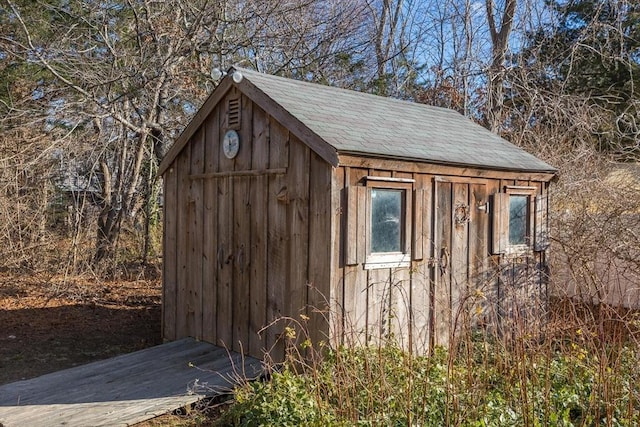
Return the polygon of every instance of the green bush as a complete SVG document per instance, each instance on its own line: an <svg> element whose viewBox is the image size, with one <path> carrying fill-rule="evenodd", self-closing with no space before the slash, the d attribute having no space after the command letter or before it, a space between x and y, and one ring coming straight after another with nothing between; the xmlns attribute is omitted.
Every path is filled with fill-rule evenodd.
<svg viewBox="0 0 640 427"><path fill-rule="evenodd" d="M286 369L280 373L276 372L272 374L269 381L256 381L237 389L235 393L235 402L219 421L220 425L249 426L277 426L289 427L323 425L332 425L334 420L331 409L323 402L317 400L316 386L310 382L308 377L298 375Z"/></svg>
<svg viewBox="0 0 640 427"><path fill-rule="evenodd" d="M455 357L438 348L429 358L411 355L395 347L340 349L327 355L321 365L302 374L294 374L292 365L273 375L269 381L249 384L236 391L236 401L221 422L225 425L248 426L278 425L283 426L314 425L401 426L411 425L510 426L636 425L639 421L640 405L634 386L639 379L636 350L626 347L614 352L593 354L574 344L568 351L526 352L508 351L498 345L473 346L473 353Z"/></svg>

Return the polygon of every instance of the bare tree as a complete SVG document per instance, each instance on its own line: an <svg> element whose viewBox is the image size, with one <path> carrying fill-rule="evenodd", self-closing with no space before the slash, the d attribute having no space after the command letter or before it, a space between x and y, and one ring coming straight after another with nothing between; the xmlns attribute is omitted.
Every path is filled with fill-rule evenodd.
<svg viewBox="0 0 640 427"><path fill-rule="evenodd" d="M430 4L426 2L410 0L367 0L363 30L363 50L361 55L365 84L360 89L373 92L380 95L404 98L412 98L416 90L418 68L421 62L428 22L426 11Z"/></svg>
<svg viewBox="0 0 640 427"><path fill-rule="evenodd" d="M140 213L151 212L143 208L153 203L156 193L155 168L171 142L213 87L209 74L212 67L238 64L275 71L282 70L299 74L330 62L335 53L349 49L349 39L358 21L358 2L328 2L230 1L214 2L209 0L183 1L122 0L107 4L91 1L80 4L51 1L34 3L16 0L2 0L10 33L1 40L5 59L36 67L48 76L37 87L48 125L39 128L43 136L52 135L51 130L69 127L94 149L77 151L74 162L88 172L88 179L97 180L100 192L100 211L97 218L94 263L111 260L123 226L136 223ZM72 146L64 146L64 150L77 150Z"/></svg>
<svg viewBox="0 0 640 427"><path fill-rule="evenodd" d="M636 238L640 231L640 217L636 211L640 201L640 169L637 165L638 151L628 142L635 137L632 126L618 126L619 112L616 107L622 98L615 96L616 86L607 83L603 93L588 85L598 81L606 82L610 71L616 69L621 76L633 75L633 58L625 55L624 43L615 43L618 54L612 55L612 40L620 41L627 36L618 32L625 26L606 25L607 31L601 31L604 24L597 19L581 21L587 26L580 28L574 19L567 29L579 42L574 46L571 37L555 33L558 22L552 20L543 27L532 26L521 52L513 56L509 70L505 75L506 96L503 110L504 136L561 169L552 191L552 279L555 297L574 299L593 307L598 316L595 323L603 334L611 316L618 316L619 310L608 308L624 306L636 309L640 304L640 265L637 261L640 247ZM630 101L624 117L633 117L634 101ZM585 43L587 39L596 35L603 38L598 42ZM624 6L623 2L613 2L607 5ZM594 3L598 12L605 4ZM551 9L545 14L555 20ZM603 149L602 141L608 141L607 150Z"/></svg>
<svg viewBox="0 0 640 427"><path fill-rule="evenodd" d="M502 10L498 10L493 0L486 0L485 4L489 31L491 38L491 61L487 71L487 100L486 113L486 126L494 132L498 130L502 124L503 116L502 110L504 97L505 57L509 47L509 38L513 26L517 3L517 0L505 0ZM499 14L499 19L497 19L497 14Z"/></svg>
<svg viewBox="0 0 640 427"><path fill-rule="evenodd" d="M436 2L427 9L429 25L425 26L425 42L430 49L422 49L422 56L427 60L419 75L424 81L416 98L420 102L455 109L467 116L474 117L478 116L478 108L484 101L480 95L484 86L483 69L486 62L484 55L487 43L486 38L485 18L475 3L468 0L449 0L442 2Z"/></svg>

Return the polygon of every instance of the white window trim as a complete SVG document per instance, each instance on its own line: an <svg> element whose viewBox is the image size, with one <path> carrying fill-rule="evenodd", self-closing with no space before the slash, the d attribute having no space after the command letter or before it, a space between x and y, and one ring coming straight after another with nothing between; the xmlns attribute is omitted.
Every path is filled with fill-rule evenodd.
<svg viewBox="0 0 640 427"><path fill-rule="evenodd" d="M395 252L397 253L376 253L368 254L367 259L363 267L368 270L372 269L387 268L395 268L408 267L410 266L411 254L409 253Z"/></svg>
<svg viewBox="0 0 640 427"><path fill-rule="evenodd" d="M505 249L505 255L521 255L532 252L533 250L534 229L535 199L538 189L536 187L524 186L505 186L505 193L511 196L528 196L527 205L527 219L525 241L526 239L526 244L517 244L513 245L509 243L509 231L507 226L507 245Z"/></svg>
<svg viewBox="0 0 640 427"><path fill-rule="evenodd" d="M366 186L369 190L373 188L380 189L396 189L403 190L402 232L401 241L404 251L400 252L378 253L371 253L371 214L370 210L372 205L371 196L371 191L367 191L367 213L366 248L366 259L364 263L364 269L369 270L376 269L409 267L411 263L411 228L413 224L412 192L415 179L372 176L366 176Z"/></svg>

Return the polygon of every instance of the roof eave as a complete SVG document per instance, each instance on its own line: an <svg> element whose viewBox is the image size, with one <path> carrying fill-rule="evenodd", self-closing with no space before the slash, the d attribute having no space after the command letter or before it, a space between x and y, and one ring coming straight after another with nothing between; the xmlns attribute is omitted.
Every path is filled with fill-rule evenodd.
<svg viewBox="0 0 640 427"><path fill-rule="evenodd" d="M249 80L250 79L244 78L236 85L250 100L256 104L306 144L309 148L334 167L338 166L338 150L313 131L301 121ZM234 68L230 68L229 74L234 73Z"/></svg>
<svg viewBox="0 0 640 427"><path fill-rule="evenodd" d="M407 162L416 162L421 164L469 169L491 171L518 174L530 174L539 175L545 178L545 180L551 180L557 175L558 170L550 166L550 169L526 168L514 168L495 166L472 164L437 160L400 156L384 155L354 151L340 150L338 154L340 166L351 162L345 161L347 157L357 157L359 158L364 156L370 158Z"/></svg>

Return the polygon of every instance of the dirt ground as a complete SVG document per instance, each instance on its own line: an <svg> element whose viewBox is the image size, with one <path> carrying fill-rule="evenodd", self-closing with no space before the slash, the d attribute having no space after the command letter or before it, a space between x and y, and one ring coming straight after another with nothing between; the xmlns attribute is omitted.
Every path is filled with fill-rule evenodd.
<svg viewBox="0 0 640 427"><path fill-rule="evenodd" d="M0 384L36 377L47 373L138 350L161 343L161 282L159 278L106 281L83 277L70 279L57 277L19 276L0 273ZM169 414L141 423L136 427L188 427L210 425L226 405L216 405L194 411L185 407L176 414Z"/></svg>
<svg viewBox="0 0 640 427"><path fill-rule="evenodd" d="M159 279L143 280L98 281L90 278L49 278L0 274L0 384L31 378L47 373L137 350L161 343L161 324L160 320L161 284Z"/></svg>

